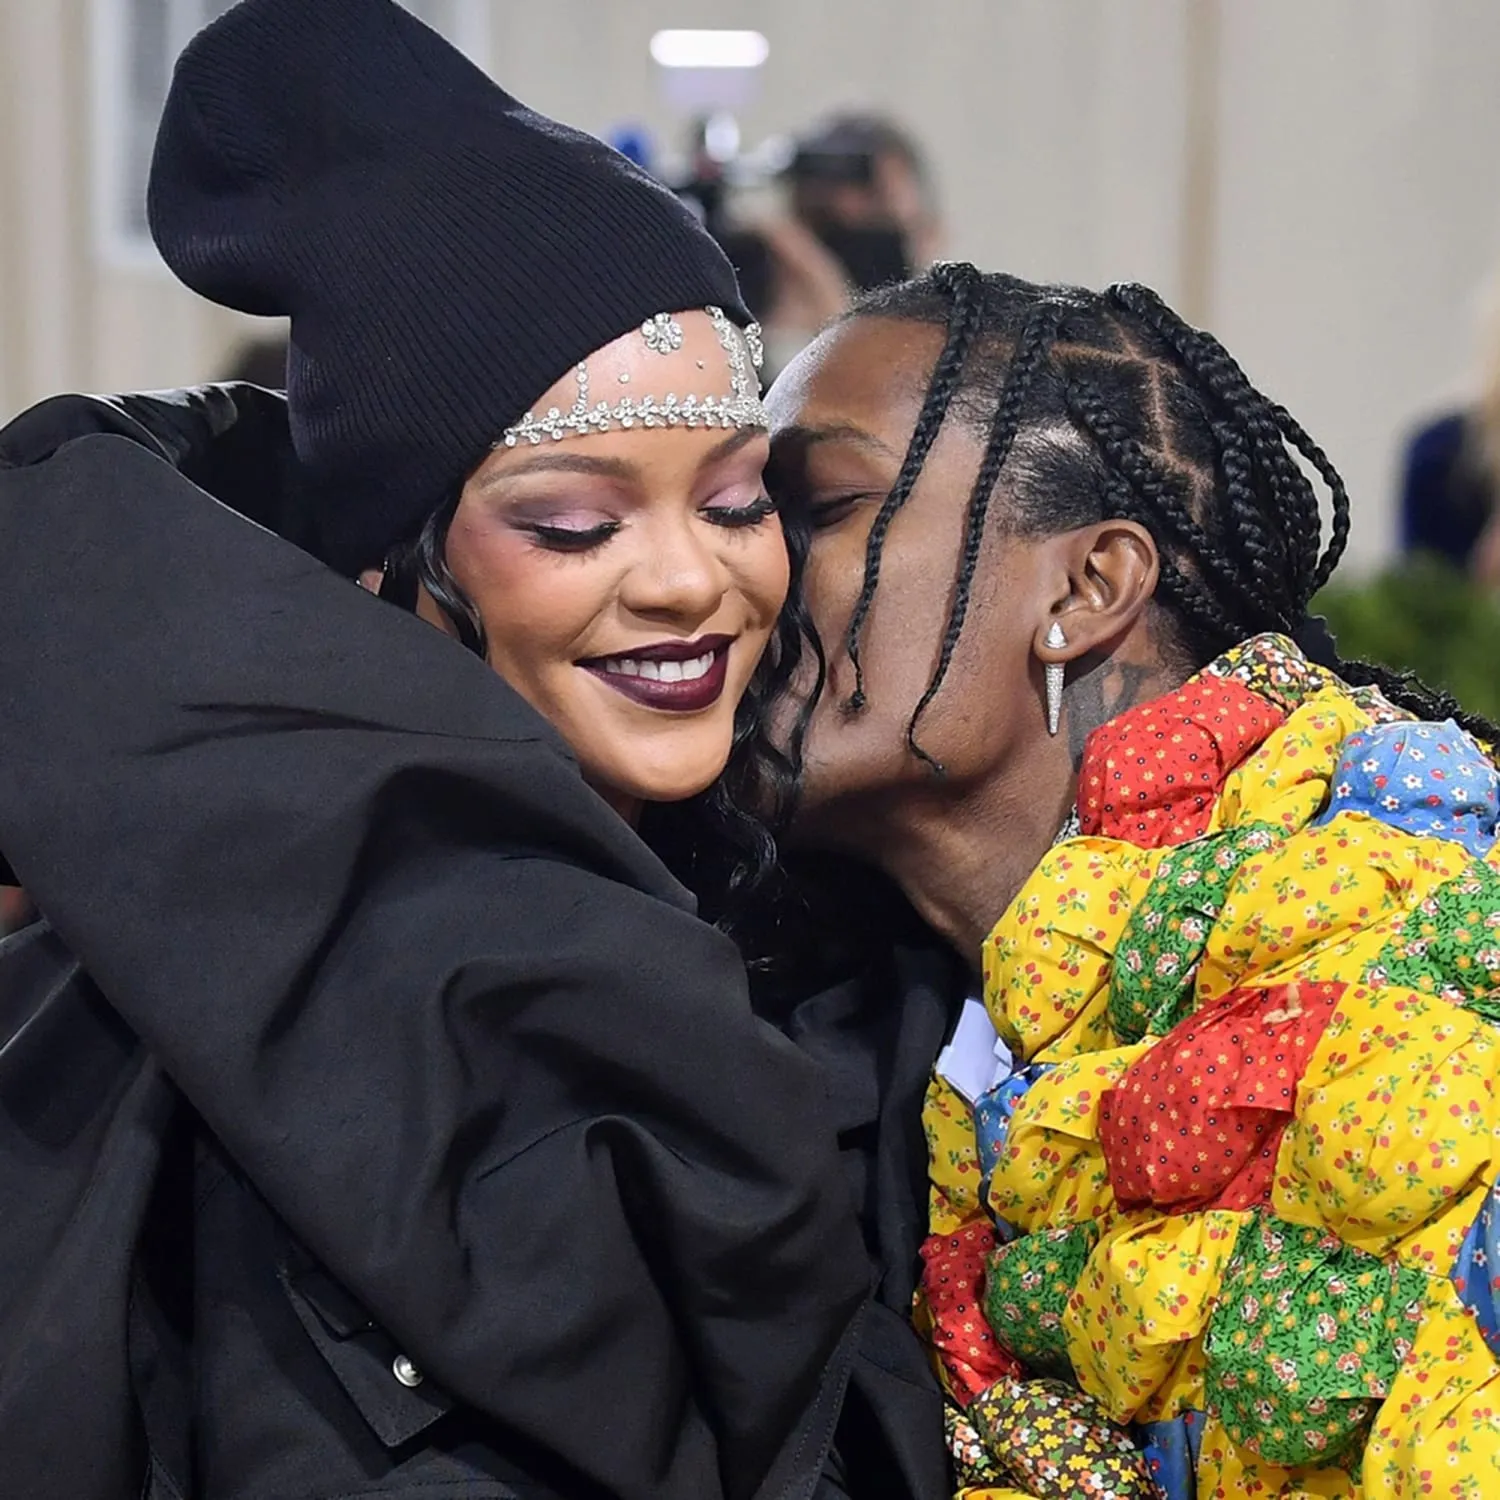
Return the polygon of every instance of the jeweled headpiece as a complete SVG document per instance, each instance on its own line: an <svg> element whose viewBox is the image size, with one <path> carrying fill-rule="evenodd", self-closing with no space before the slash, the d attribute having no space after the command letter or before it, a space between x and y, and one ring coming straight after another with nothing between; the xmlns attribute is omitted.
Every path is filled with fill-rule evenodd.
<svg viewBox="0 0 1500 1500"><path fill-rule="evenodd" d="M729 395L705 395L624 397L614 403L602 401L591 403L589 370L586 359L575 366L577 396L570 410L554 406L540 414L529 410L519 423L507 430L495 446L516 447L519 443L537 444L621 428L739 428L768 426L768 416L760 395L759 369L764 359L759 325L752 323L742 330L717 306L705 308L728 361L730 388ZM668 356L682 348L684 337L682 326L669 313L659 313L647 319L638 331L650 352Z"/></svg>

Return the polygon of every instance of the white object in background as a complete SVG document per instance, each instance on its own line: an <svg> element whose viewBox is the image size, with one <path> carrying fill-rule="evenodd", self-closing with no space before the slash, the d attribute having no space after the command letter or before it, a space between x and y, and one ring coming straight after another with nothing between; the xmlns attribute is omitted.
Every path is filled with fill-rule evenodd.
<svg viewBox="0 0 1500 1500"><path fill-rule="evenodd" d="M742 110L756 99L761 71L770 53L768 38L756 31L706 29L658 31L651 39L650 51L657 68L661 95L669 107L684 114L731 114Z"/></svg>
<svg viewBox="0 0 1500 1500"><path fill-rule="evenodd" d="M653 60L663 67L686 69L720 68L755 69L763 65L769 55L769 44L765 36L755 31L710 29L658 31L651 39L650 49Z"/></svg>

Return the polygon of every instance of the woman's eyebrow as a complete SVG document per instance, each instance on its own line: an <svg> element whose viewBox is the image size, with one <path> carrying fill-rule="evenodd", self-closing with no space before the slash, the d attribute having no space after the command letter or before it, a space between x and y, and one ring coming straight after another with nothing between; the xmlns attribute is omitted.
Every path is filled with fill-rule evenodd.
<svg viewBox="0 0 1500 1500"><path fill-rule="evenodd" d="M749 444L768 435L764 427L747 427L737 431L705 453L699 464L700 471L725 459Z"/></svg>
<svg viewBox="0 0 1500 1500"><path fill-rule="evenodd" d="M487 476L480 484L483 489L517 476L537 472L572 472L625 480L637 479L640 473L638 466L626 459L575 453L554 453L548 452L529 457Z"/></svg>
<svg viewBox="0 0 1500 1500"><path fill-rule="evenodd" d="M537 472L570 472L627 481L639 480L642 475L641 467L627 458L574 452L544 452L523 459L489 475L480 484L483 489L511 478ZM749 443L766 435L764 428L746 428L734 433L703 455L699 462L700 470L721 461Z"/></svg>

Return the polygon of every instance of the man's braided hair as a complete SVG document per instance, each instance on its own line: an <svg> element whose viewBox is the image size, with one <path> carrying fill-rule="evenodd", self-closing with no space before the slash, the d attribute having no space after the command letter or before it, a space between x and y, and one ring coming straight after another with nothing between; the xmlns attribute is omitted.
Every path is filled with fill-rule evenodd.
<svg viewBox="0 0 1500 1500"><path fill-rule="evenodd" d="M950 412L985 437L985 449L966 507L964 539L950 611L935 671L907 729L912 750L933 765L916 740L919 720L942 686L965 625L974 575L990 518L1013 534L1040 537L1116 517L1137 521L1156 539L1160 571L1156 600L1170 618L1173 645L1187 667L1198 670L1236 642L1267 631L1308 638L1308 605L1331 576L1348 542L1351 506L1345 485L1328 457L1285 409L1259 392L1216 338L1189 326L1147 287L1122 283L1099 293L1071 287L1038 285L964 264L941 264L921 278L874 291L845 315L919 322L946 330L900 473L871 525L863 584L845 639L856 677L848 708L857 712L866 700L860 649L891 523L910 497L929 452ZM1336 656L1325 663L1350 684L1377 686L1392 703L1427 721L1452 718L1489 746L1500 740L1500 730L1409 674ZM1328 490L1332 519L1326 546L1315 474Z"/></svg>

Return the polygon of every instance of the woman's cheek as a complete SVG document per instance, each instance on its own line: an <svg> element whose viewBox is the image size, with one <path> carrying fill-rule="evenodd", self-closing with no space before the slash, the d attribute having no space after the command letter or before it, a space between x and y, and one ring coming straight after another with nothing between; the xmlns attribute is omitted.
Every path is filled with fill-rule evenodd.
<svg viewBox="0 0 1500 1500"><path fill-rule="evenodd" d="M790 584L790 562L780 526L767 524L764 536L757 536L752 553L753 561L742 587L765 624L772 624L786 602Z"/></svg>

